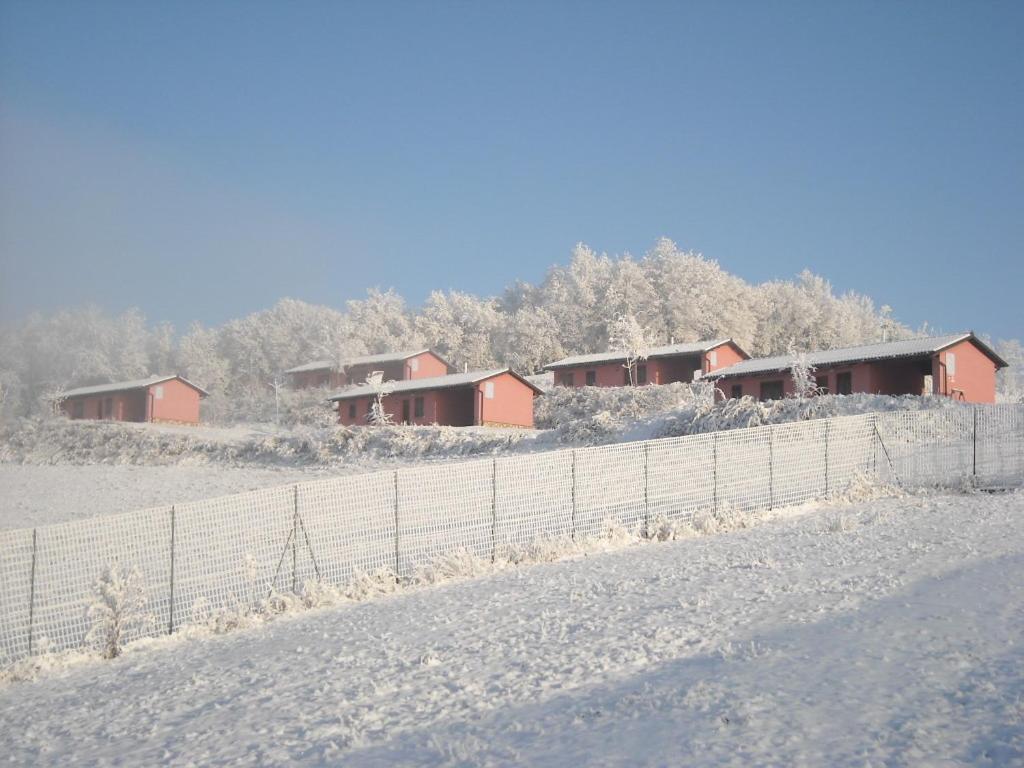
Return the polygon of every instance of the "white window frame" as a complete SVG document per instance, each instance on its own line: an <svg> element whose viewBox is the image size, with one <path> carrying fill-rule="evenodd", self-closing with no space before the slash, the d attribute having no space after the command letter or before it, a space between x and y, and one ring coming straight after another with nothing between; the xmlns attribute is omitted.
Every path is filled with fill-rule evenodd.
<svg viewBox="0 0 1024 768"><path fill-rule="evenodd" d="M488 381L484 383L484 395L485 399L494 399L495 395L494 381Z"/></svg>
<svg viewBox="0 0 1024 768"><path fill-rule="evenodd" d="M163 385L158 385L154 387L154 400L162 400L164 397L164 389Z"/></svg>
<svg viewBox="0 0 1024 768"><path fill-rule="evenodd" d="M946 364L947 374L950 376L956 376L956 356L954 352L946 352Z"/></svg>

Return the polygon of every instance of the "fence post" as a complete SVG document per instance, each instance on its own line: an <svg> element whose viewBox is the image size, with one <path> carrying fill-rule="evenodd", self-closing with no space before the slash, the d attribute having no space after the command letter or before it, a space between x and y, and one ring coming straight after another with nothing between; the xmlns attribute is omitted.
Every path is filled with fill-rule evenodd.
<svg viewBox="0 0 1024 768"><path fill-rule="evenodd" d="M495 457L492 461L492 498L491 502L492 522L491 536L492 540L492 555L491 560L492 564L496 562L497 532L496 497L496 478L497 460Z"/></svg>
<svg viewBox="0 0 1024 768"><path fill-rule="evenodd" d="M829 490L829 440L831 421L826 418L825 425L824 448L824 495L828 496Z"/></svg>
<svg viewBox="0 0 1024 768"><path fill-rule="evenodd" d="M34 627L34 609L36 580L37 560L37 529L33 527L32 540L32 553L30 577L29 615L28 638L28 653L30 657L33 653Z"/></svg>
<svg viewBox="0 0 1024 768"><path fill-rule="evenodd" d="M718 511L718 489L717 466L717 456L718 434L716 431L713 435L713 510L716 514Z"/></svg>
<svg viewBox="0 0 1024 768"><path fill-rule="evenodd" d="M169 595L169 615L168 634L173 634L174 628L175 593L174 589L175 585L176 513L175 506L172 505L170 512L170 572Z"/></svg>
<svg viewBox="0 0 1024 768"><path fill-rule="evenodd" d="M978 416L978 406L974 405L972 408L973 426L972 433L972 475L974 484L977 484L977 438Z"/></svg>
<svg viewBox="0 0 1024 768"><path fill-rule="evenodd" d="M769 466L769 510L774 510L774 462L773 439L773 427L769 424L768 429Z"/></svg>
<svg viewBox="0 0 1024 768"><path fill-rule="evenodd" d="M394 472L394 513L395 535L395 546L394 557L395 579L397 584L400 580L399 570L400 566L399 543L399 473L397 469Z"/></svg>
<svg viewBox="0 0 1024 768"><path fill-rule="evenodd" d="M298 488L296 484L294 488L293 503L293 529L291 538L292 550L292 563L293 567L292 582L292 590L293 594L297 594L297 545L298 523Z"/></svg>
<svg viewBox="0 0 1024 768"><path fill-rule="evenodd" d="M650 534L650 515L649 492L649 442L645 441L644 444L644 515L643 534L644 538L648 538Z"/></svg>
<svg viewBox="0 0 1024 768"><path fill-rule="evenodd" d="M576 451L572 449L571 456L571 500L572 504L571 511L571 540L576 541L576 515L577 511L576 488Z"/></svg>

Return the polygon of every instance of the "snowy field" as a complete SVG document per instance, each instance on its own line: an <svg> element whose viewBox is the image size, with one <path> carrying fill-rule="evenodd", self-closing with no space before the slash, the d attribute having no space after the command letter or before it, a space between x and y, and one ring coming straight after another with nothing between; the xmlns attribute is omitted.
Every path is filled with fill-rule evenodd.
<svg viewBox="0 0 1024 768"><path fill-rule="evenodd" d="M92 662L0 689L0 752L11 764L36 765L469 765L1023 765L1024 752L1024 493L997 495L913 495L784 511L773 521L731 533L634 546L585 558L504 570L490 576L411 591L358 604L297 615L224 636L144 642L114 662Z"/></svg>
<svg viewBox="0 0 1024 768"><path fill-rule="evenodd" d="M216 465L47 465L24 465L0 463L0 529L31 527L190 501L287 483L317 479L337 474L340 470L289 468L228 467Z"/></svg>

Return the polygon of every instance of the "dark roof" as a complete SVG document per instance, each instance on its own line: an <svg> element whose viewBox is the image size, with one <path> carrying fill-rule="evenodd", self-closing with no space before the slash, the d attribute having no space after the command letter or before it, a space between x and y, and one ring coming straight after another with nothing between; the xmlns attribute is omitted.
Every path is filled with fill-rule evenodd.
<svg viewBox="0 0 1024 768"><path fill-rule="evenodd" d="M441 376L385 382L379 385L370 385L362 384L346 388L330 396L328 401L336 401L376 395L383 392L387 394L444 389L471 385L507 373L524 383L539 395L544 391L507 367L488 371L472 371Z"/></svg>
<svg viewBox="0 0 1024 768"><path fill-rule="evenodd" d="M61 395L65 398L143 389L147 389L152 386L172 380L178 380L199 392L201 396L207 396L208 392L185 378L177 375L155 376L144 379L118 382L107 384L75 388L65 392Z"/></svg>
<svg viewBox="0 0 1024 768"><path fill-rule="evenodd" d="M929 356L965 340L971 340L978 348L995 362L997 368L1007 367L1007 363L971 332L956 334L910 339L807 353L805 357L807 363L815 367L823 367L895 359ZM793 355L781 355L772 357L749 359L712 372L707 376L717 378L731 378L785 371L792 367L794 360Z"/></svg>
<svg viewBox="0 0 1024 768"><path fill-rule="evenodd" d="M647 359L700 354L710 351L726 344L731 344L742 353L747 354L730 338L715 340L710 340L653 347L649 349ZM621 351L607 352L570 356L546 365L545 370L589 365L622 361L626 361L626 354Z"/></svg>
<svg viewBox="0 0 1024 768"><path fill-rule="evenodd" d="M429 349L421 349L416 351L404 352L393 352L362 356L338 360L320 360L297 366L283 371L288 374L322 370L334 370L350 366L394 362L400 362L415 356L429 352L436 355Z"/></svg>

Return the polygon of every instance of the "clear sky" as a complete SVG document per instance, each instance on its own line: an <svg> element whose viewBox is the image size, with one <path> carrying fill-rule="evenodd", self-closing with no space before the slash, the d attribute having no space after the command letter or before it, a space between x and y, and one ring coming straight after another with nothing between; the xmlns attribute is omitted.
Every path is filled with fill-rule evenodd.
<svg viewBox="0 0 1024 768"><path fill-rule="evenodd" d="M581 239L598 251L643 253L661 235L707 255L751 282L794 275L805 267L894 307L904 322L1024 339L1024 2L978 2L441 3L245 2L0 2L0 319L92 301L115 311L137 305L153 320L221 322L290 297L338 306L372 286L393 287L417 304L435 287L492 295L517 278L536 282Z"/></svg>

